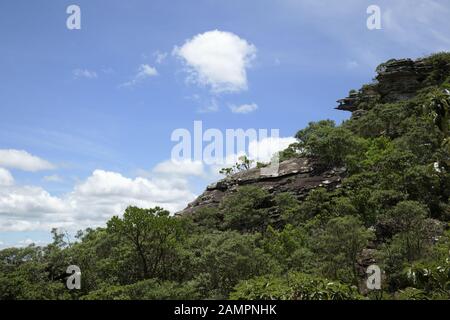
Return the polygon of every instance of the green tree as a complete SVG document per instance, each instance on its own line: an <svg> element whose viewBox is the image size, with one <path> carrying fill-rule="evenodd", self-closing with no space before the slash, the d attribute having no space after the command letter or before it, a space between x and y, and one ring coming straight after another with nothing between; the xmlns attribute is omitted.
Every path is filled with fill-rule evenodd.
<svg viewBox="0 0 450 320"><path fill-rule="evenodd" d="M323 271L326 276L330 276L334 279L341 279L345 281L350 281L357 285L358 279L358 272L356 267L357 257L361 253L362 249L366 248L370 240L374 238L373 232L365 228L359 219L353 216L345 216L332 219L328 222L325 228L318 238L316 245L317 253L321 259Z"/></svg>
<svg viewBox="0 0 450 320"><path fill-rule="evenodd" d="M182 268L190 273L186 277L195 280L203 298L227 298L229 293L232 289L239 281L272 272L277 272L279 268L276 262L257 245L262 240L259 234L241 234L235 231L226 231L224 232L206 233L191 236L185 246L184 256Z"/></svg>
<svg viewBox="0 0 450 320"><path fill-rule="evenodd" d="M37 300L60 299L71 299L67 291L63 280L54 279L49 272L42 248L31 245L25 248L13 248L5 249L0 251L0 300Z"/></svg>
<svg viewBox="0 0 450 320"><path fill-rule="evenodd" d="M304 155L317 159L323 167L328 168L345 165L348 156L363 151L364 144L363 140L359 138L346 128L340 127L336 127L333 121L328 120L309 124L308 128L301 130L296 134L296 138L299 139L299 147Z"/></svg>
<svg viewBox="0 0 450 320"><path fill-rule="evenodd" d="M450 91L446 89L443 91L439 90L435 90L431 92L429 97L430 101L430 107L432 111L434 117L434 121L436 125L439 129L442 134L442 142L441 146L445 154L445 157L440 165L448 169L450 166L450 135L449 137L450 129Z"/></svg>
<svg viewBox="0 0 450 320"><path fill-rule="evenodd" d="M176 255L176 248L182 235L182 230L181 221L169 216L169 212L158 207L150 209L142 209L135 207L127 207L122 218L115 216L108 221L106 230L110 233L116 234L133 246L133 248L138 257L138 262L142 271L142 279L157 277L165 278L167 274L168 270Z"/></svg>
<svg viewBox="0 0 450 320"><path fill-rule="evenodd" d="M231 299L242 300L356 300L362 298L355 288L338 282L301 273L291 273L286 277L282 277L270 275L259 277L246 281L242 281L236 286L235 290L231 295Z"/></svg>
<svg viewBox="0 0 450 320"><path fill-rule="evenodd" d="M242 186L234 193L224 198L220 206L220 209L223 214L223 224L225 229L240 230L238 231L247 232L264 231L267 227L276 221L272 219L272 217L270 209L273 205L272 199L267 191L261 188L253 186Z"/></svg>
<svg viewBox="0 0 450 320"><path fill-rule="evenodd" d="M222 168L219 172L221 174L228 176L235 174L239 172L245 171L249 170L254 162L254 161L249 159L246 155L245 155L238 157L238 162L237 162L231 167Z"/></svg>
<svg viewBox="0 0 450 320"><path fill-rule="evenodd" d="M389 276L388 281L391 289L396 290L407 285L404 270L406 265L426 257L429 253L431 249L431 243L433 236L437 232L426 223L426 219L428 212L425 206L417 202L411 201L403 201L387 212L385 216L381 217L380 222L377 226L377 230L382 226L382 231L376 230L385 234L387 239L392 238L383 244L380 251L380 256L384 269Z"/></svg>
<svg viewBox="0 0 450 320"><path fill-rule="evenodd" d="M113 285L104 287L98 290L90 292L90 293L82 297L82 300L184 300L197 299L198 295L196 291L195 283L191 282L181 283L166 281L159 281L156 279L149 279L141 281L129 285L121 286Z"/></svg>
<svg viewBox="0 0 450 320"><path fill-rule="evenodd" d="M284 272L292 271L294 270L306 272L307 271L312 271L313 267L313 254L309 247L307 232L303 229L294 227L291 225L287 225L283 230L279 231L269 226L268 230L265 235L262 244L263 249L276 260Z"/></svg>

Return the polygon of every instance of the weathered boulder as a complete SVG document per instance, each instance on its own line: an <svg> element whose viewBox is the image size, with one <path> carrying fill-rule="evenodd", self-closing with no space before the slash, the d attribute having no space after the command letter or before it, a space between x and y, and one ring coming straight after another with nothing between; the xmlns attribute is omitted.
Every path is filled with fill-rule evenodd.
<svg viewBox="0 0 450 320"><path fill-rule="evenodd" d="M311 160L304 158L293 158L280 163L278 176L272 177L261 175L260 168L253 168L249 170L240 172L208 186L203 194L188 205L185 209L178 213L182 215L192 213L201 208L209 206L218 206L224 197L236 191L239 186L250 185L261 187L273 194L285 192L289 192L296 196L299 200L303 200L311 190L320 187L325 187L329 189L338 188L346 172L345 168L336 168L329 170L322 170Z"/></svg>

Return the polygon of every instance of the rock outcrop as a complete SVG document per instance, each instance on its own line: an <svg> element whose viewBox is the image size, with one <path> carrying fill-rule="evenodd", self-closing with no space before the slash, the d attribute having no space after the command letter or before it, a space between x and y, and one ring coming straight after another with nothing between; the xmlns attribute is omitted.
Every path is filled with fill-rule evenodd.
<svg viewBox="0 0 450 320"><path fill-rule="evenodd" d="M255 168L245 171L240 172L208 186L205 192L201 195L178 214L187 214L192 213L201 208L209 206L218 206L224 197L236 191L239 186L250 185L261 187L273 194L285 192L289 192L296 196L299 200L303 200L311 190L320 187L325 187L331 189L338 188L345 174L345 168L336 168L325 171L319 169L312 160L301 158L295 158L281 162L279 167L278 176L274 177L265 176L261 175L259 168Z"/></svg>
<svg viewBox="0 0 450 320"><path fill-rule="evenodd" d="M373 83L362 87L359 91L352 90L348 97L338 100L339 105L336 109L352 112L355 117L370 105L368 102L372 102L389 103L407 100L412 98L423 88L430 85L430 83L437 79L433 79L433 73L437 69L429 58L417 59L419 60L403 59L397 60L393 59L382 64L376 69L377 75ZM450 71L450 63L445 65L439 66L439 69Z"/></svg>

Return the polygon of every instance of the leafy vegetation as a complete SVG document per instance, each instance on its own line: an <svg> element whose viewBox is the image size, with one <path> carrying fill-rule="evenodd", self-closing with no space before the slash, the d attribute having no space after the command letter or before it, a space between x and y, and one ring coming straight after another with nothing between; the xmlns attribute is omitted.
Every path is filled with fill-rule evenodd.
<svg viewBox="0 0 450 320"><path fill-rule="evenodd" d="M218 172L226 176L230 176L236 173L250 169L254 161L249 159L246 155L245 155L238 157L238 161L232 166L223 168Z"/></svg>

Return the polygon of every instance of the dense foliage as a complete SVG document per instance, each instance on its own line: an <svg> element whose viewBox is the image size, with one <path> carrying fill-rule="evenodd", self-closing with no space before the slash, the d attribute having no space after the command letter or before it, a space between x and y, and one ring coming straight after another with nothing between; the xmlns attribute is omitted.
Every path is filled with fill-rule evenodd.
<svg viewBox="0 0 450 320"><path fill-rule="evenodd" d="M265 190L250 186L242 187L222 201L219 207L203 208L188 216L174 217L161 208L145 209L129 207L122 216L109 219L106 227L79 232L76 242L68 244L55 229L53 243L43 247L10 248L0 251L0 299L201 299L222 298L245 299L450 299L450 232L448 226L450 219L450 140L449 135L450 73L440 67L450 63L450 54L438 54L427 59L437 68L427 80L429 86L420 91L414 98L394 103L382 103L377 101L364 105L364 112L338 126L330 120L316 122L295 134L298 141L280 154L281 159L299 156L313 158L323 170L336 167L345 167L347 173L341 187L333 190L319 188L311 191L305 200L300 202L290 193L274 195ZM382 291L374 294L365 290L365 258L376 262L383 271ZM78 265L82 271L81 290L65 289L67 265Z"/></svg>

